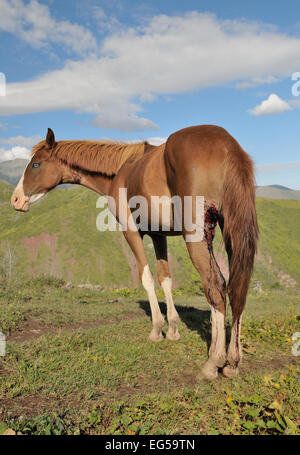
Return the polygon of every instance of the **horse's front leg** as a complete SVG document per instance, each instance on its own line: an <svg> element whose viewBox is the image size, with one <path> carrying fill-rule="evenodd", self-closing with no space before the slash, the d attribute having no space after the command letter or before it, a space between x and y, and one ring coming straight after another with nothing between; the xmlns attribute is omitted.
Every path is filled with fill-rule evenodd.
<svg viewBox="0 0 300 455"><path fill-rule="evenodd" d="M150 305L151 310L153 327L149 337L150 340L156 342L163 340L162 330L164 323L164 319L161 313L156 294L155 290L155 286L153 277L149 267L143 243L142 239L139 233L134 231L127 230L123 232L126 239L135 256L137 263L140 278L142 282L143 286L147 293Z"/></svg>

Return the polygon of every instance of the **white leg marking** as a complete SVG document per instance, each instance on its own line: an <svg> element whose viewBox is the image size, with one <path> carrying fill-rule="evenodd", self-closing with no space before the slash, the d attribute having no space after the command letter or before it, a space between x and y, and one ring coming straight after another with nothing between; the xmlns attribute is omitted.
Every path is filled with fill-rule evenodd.
<svg viewBox="0 0 300 455"><path fill-rule="evenodd" d="M172 279L169 277L165 277L161 283L166 299L167 307L167 317L169 325L169 329L166 336L172 340L178 340L180 337L178 330L178 325L179 317L174 304L172 294Z"/></svg>
<svg viewBox="0 0 300 455"><path fill-rule="evenodd" d="M142 283L147 293L150 304L151 311L152 315L153 329L150 335L150 339L153 341L160 341L163 339L162 332L162 328L164 323L164 319L161 313L158 302L155 290L154 280L151 272L149 268L148 263L144 268L142 276Z"/></svg>
<svg viewBox="0 0 300 455"><path fill-rule="evenodd" d="M242 351L240 341L241 327L242 319L241 315L240 318L235 321L232 327L231 332L231 336L230 343L228 348L227 359L228 364L224 367L222 372L224 376L228 377L232 377L238 375L238 365L241 360L242 356Z"/></svg>
<svg viewBox="0 0 300 455"><path fill-rule="evenodd" d="M226 344L225 321L225 316L220 312L214 308L212 308L211 313L212 335L209 356L215 361L217 366L221 367L225 364L226 360Z"/></svg>
<svg viewBox="0 0 300 455"><path fill-rule="evenodd" d="M225 321L225 316L219 311L212 307L211 310L211 321L212 331L211 344L209 352L209 358L205 364L201 369L199 377L201 379L208 379L210 380L218 378L218 368L223 367L226 361L226 344Z"/></svg>
<svg viewBox="0 0 300 455"><path fill-rule="evenodd" d="M240 318L235 321L232 327L230 343L228 349L228 360L230 364L235 363L240 361L242 356L242 352L241 348L240 339L241 330L242 316Z"/></svg>

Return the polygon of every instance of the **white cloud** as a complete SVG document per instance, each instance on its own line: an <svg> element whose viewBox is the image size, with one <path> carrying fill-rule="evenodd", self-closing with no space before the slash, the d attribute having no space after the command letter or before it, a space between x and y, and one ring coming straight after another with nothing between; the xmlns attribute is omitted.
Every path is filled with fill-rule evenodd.
<svg viewBox="0 0 300 455"><path fill-rule="evenodd" d="M16 35L26 42L34 47L38 47L47 46L49 43L62 44L67 48L77 53L82 54L96 49L96 41L91 32L82 26L77 24L73 24L68 21L57 21L51 14L48 6L40 3L36 0L30 0L29 4L21 0L0 0L0 31L8 32Z"/></svg>
<svg viewBox="0 0 300 455"><path fill-rule="evenodd" d="M102 20L107 18L107 16L103 8L99 6L95 6L93 9L93 18L97 20Z"/></svg>
<svg viewBox="0 0 300 455"><path fill-rule="evenodd" d="M121 30L120 29L124 27L122 25L116 17L112 16L108 16L105 12L103 8L99 6L95 6L93 9L93 19L98 23L99 27L99 32L115 31L117 29Z"/></svg>
<svg viewBox="0 0 300 455"><path fill-rule="evenodd" d="M6 150L7 149L0 148L0 162L12 160L17 159L29 159L30 155L30 151L29 149L25 147L15 146L10 149Z"/></svg>
<svg viewBox="0 0 300 455"><path fill-rule="evenodd" d="M147 142L151 144L152 145L153 145L157 146L162 144L166 142L167 140L167 138L165 137L151 137L147 139Z"/></svg>
<svg viewBox="0 0 300 455"><path fill-rule="evenodd" d="M239 89L244 89L256 87L260 85L268 84L272 84L278 82L278 80L276 77L272 76L268 76L264 77L255 77L250 80L243 81L236 84L236 88Z"/></svg>
<svg viewBox="0 0 300 455"><path fill-rule="evenodd" d="M279 96L275 94L271 94L267 99L263 101L253 109L252 108L249 112L253 115L258 116L271 115L281 113L288 110L291 110L291 107L288 102L282 100Z"/></svg>
<svg viewBox="0 0 300 455"><path fill-rule="evenodd" d="M214 15L194 12L179 16L162 15L154 17L146 26L111 32L99 50L101 57L91 56L78 61L67 61L62 69L47 73L29 82L7 84L7 96L1 99L0 108L0 115L21 114L50 111L73 110L95 114L93 124L106 129L141 130L158 127L151 120L140 114L143 102L156 96L165 96L237 81L261 81L289 75L294 71L295 61L300 61L300 38L280 33L276 28L259 23L251 23L244 21L217 20Z"/></svg>
<svg viewBox="0 0 300 455"><path fill-rule="evenodd" d="M111 112L106 112L105 114L101 114L94 118L91 123L95 126L103 128L109 130L114 129L126 132L135 131L142 131L150 129L160 129L155 123L150 120L146 118L140 117L134 114L128 114L124 113L123 115L117 112Z"/></svg>
<svg viewBox="0 0 300 455"><path fill-rule="evenodd" d="M19 136L14 137L6 138L0 138L0 144L6 145L11 147L7 148L0 147L0 161L7 161L19 158L25 159L29 159L31 151L32 146L36 144L42 140L41 136L33 136L29 137Z"/></svg>
<svg viewBox="0 0 300 455"><path fill-rule="evenodd" d="M41 141L43 138L40 136L25 137L23 136L15 136L17 137L4 138L0 138L0 143L3 144L16 146L25 147L29 148Z"/></svg>

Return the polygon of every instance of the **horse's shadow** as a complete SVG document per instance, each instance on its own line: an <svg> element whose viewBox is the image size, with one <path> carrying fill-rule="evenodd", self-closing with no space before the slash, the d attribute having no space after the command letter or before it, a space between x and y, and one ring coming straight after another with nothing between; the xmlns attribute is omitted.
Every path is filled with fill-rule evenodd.
<svg viewBox="0 0 300 455"><path fill-rule="evenodd" d="M181 321L191 330L197 332L201 338L206 344L208 352L210 346L211 338L211 325L210 318L211 314L210 310L200 309L190 306L186 306L176 305L177 310ZM151 319L151 312L149 302L143 300L139 300L138 302L141 309L145 312L147 316ZM159 302L160 310L165 317L167 313L167 305L163 302ZM229 342L230 334L230 326L226 323L226 335L227 343Z"/></svg>

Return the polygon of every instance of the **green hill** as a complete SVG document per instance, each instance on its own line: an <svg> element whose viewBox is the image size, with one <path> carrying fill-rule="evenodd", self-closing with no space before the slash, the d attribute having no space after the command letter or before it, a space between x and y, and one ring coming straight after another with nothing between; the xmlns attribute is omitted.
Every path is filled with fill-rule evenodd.
<svg viewBox="0 0 300 455"><path fill-rule="evenodd" d="M100 210L96 208L97 194L77 186L55 190L31 208L28 214L16 212L10 207L10 196L14 188L4 181L0 181L0 264L2 277L12 282L25 280L33 276L50 275L61 278L68 282L99 285L106 287L133 287L139 285L137 269L134 258L121 233L117 232L99 232L96 228L96 220ZM279 201L258 198L257 202L260 230L259 250L253 280L261 282L263 286L274 286L277 282L291 287L300 281L299 262L300 202L289 200ZM171 266L175 287L189 287L200 278L192 265L182 238L169 238L169 250ZM227 267L221 238L219 232L215 240L216 257L226 276ZM155 271L155 258L151 239L146 236L144 242L153 272Z"/></svg>

